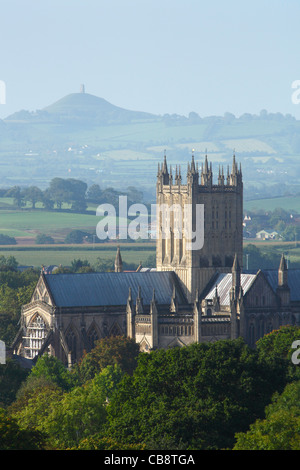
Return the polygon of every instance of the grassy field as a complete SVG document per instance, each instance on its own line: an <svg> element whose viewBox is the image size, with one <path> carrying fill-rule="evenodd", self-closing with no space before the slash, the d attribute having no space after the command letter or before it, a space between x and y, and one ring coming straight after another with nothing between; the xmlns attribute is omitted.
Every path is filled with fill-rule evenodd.
<svg viewBox="0 0 300 470"><path fill-rule="evenodd" d="M101 261L110 260L114 261L116 254L117 244L113 243L107 243L100 246L95 246L94 248L90 245L52 245L24 247L1 247L0 254L6 257L10 256L14 256L20 265L39 267L43 265L58 265L69 266L74 259L88 260L92 267L97 261L99 257ZM150 255L155 254L155 248L154 244L146 243L141 245L135 244L120 245L123 262L130 264L133 263L137 265L141 262L144 263Z"/></svg>
<svg viewBox="0 0 300 470"><path fill-rule="evenodd" d="M99 258L101 261L112 260L112 267L116 255L117 243L104 243L100 245L48 245L14 246L2 246L0 250L0 255L9 256L14 256L20 265L39 267L43 265L58 265L69 266L74 259L88 260L92 266L96 264ZM248 241L243 243L245 248L249 243L257 246L263 254L276 254L278 258L284 252L290 268L300 267L300 243L263 241ZM149 256L155 254L155 243L132 243L128 244L120 244L123 262L138 265L141 261L144 266L146 266L145 262Z"/></svg>
<svg viewBox="0 0 300 470"><path fill-rule="evenodd" d="M300 196L290 196L288 197L278 197L262 199L248 201L244 201L244 209L249 210L268 210L272 211L277 208L281 208L288 211L292 211L300 213Z"/></svg>
<svg viewBox="0 0 300 470"><path fill-rule="evenodd" d="M34 245L31 246L1 247L0 254L6 257L11 255L14 256L20 265L40 267L43 265L58 265L69 266L74 259L88 260L92 267L98 261L98 257L102 261L115 259L117 243L105 243L94 247L91 245L44 245L40 246ZM280 242L267 242L269 241L255 242L250 242L261 250L263 254L275 254L279 257L283 252L287 258L290 268L296 267L300 268L300 243L297 244L289 242L284 243ZM133 263L137 265L141 262L145 267L145 262L149 256L155 254L155 243L133 243L131 244L120 244L123 262L130 264ZM246 248L249 242L243 243Z"/></svg>
<svg viewBox="0 0 300 470"><path fill-rule="evenodd" d="M84 231L95 232L97 224L101 219L95 215L71 213L63 212L50 212L36 209L38 210L0 210L0 233L18 238L18 237L30 239L34 239L37 234L41 233L52 236L57 241L63 241L66 235L72 230L78 229ZM120 219L117 219L117 225Z"/></svg>

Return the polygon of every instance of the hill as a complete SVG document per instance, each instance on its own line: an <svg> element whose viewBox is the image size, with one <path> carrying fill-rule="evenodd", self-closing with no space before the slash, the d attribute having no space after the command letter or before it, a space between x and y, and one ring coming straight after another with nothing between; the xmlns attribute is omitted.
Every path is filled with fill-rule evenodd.
<svg viewBox="0 0 300 470"><path fill-rule="evenodd" d="M85 125L88 123L100 123L106 125L120 123L129 123L136 120L150 119L156 117L148 113L127 110L112 104L102 98L86 93L72 93L60 99L54 103L42 109L32 113L21 111L7 117L6 120L11 123L23 121L40 122L55 122L59 123L66 122L79 122Z"/></svg>
<svg viewBox="0 0 300 470"><path fill-rule="evenodd" d="M191 111L187 117L175 114L154 115L146 112L127 110L110 103L104 99L87 93L71 93L45 108L32 112L22 110L0 121L0 187L36 185L44 189L55 176L79 178L90 185L95 183L104 188L111 186L121 190L131 184L144 191L146 200L154 199L157 163L161 161L166 150L169 165L181 164L183 173L193 151L200 168L206 152L213 163L213 172L217 174L219 165L230 166L234 149L242 165L246 199L300 193L300 170L298 162L300 155L300 122L290 115L263 111L258 115L245 114L239 117L227 112L222 116L210 116L202 117Z"/></svg>

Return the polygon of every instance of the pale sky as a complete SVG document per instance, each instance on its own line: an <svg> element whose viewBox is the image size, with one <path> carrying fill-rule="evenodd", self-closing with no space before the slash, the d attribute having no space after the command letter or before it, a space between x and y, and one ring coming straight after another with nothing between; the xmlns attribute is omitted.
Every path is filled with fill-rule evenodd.
<svg viewBox="0 0 300 470"><path fill-rule="evenodd" d="M45 107L70 93L78 92L83 82L87 92L103 98L120 107L159 114L173 113L188 115L192 110L201 116L218 115L230 112L238 116L244 113L258 114L262 109L272 112L289 113L300 119L300 104L292 104L292 82L300 79L300 0L294 0L103 0L1 0L1 22L0 33L1 43L0 80L6 84L6 104L0 104L0 119L23 108L32 111Z"/></svg>

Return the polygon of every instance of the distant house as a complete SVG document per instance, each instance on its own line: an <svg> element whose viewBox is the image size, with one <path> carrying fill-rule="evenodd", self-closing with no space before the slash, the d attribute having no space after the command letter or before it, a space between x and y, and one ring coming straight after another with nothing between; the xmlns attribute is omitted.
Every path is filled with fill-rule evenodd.
<svg viewBox="0 0 300 470"><path fill-rule="evenodd" d="M262 230L256 233L256 238L261 239L273 239L277 238L279 234L275 231L271 232L267 232L266 230Z"/></svg>
<svg viewBox="0 0 300 470"><path fill-rule="evenodd" d="M46 274L52 274L54 270L58 268L60 266L55 265L51 265L49 266L43 266L42 268L42 272L44 272Z"/></svg>

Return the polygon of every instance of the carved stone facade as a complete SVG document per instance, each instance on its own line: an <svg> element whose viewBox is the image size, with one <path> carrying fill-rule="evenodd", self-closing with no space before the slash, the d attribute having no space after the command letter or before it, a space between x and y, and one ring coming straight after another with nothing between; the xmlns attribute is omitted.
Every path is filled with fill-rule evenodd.
<svg viewBox="0 0 300 470"><path fill-rule="evenodd" d="M213 185L213 176L211 163L209 167L206 156L200 175L193 156L192 161L188 166L186 184L182 184L181 169L176 169L174 180L171 168L169 172L165 155L163 166L158 168L156 191L157 191L157 208L168 208L168 216L164 216L163 210L158 211L156 264L158 270L174 270L182 283L182 286L189 302L194 300L197 289L200 295L215 272L230 272L236 253L241 267L243 260L243 188L241 167L239 170L234 155L231 172L227 168L227 176L225 180L223 167L219 169L218 183ZM187 231L185 225L187 218L186 210L191 207L191 227L194 233L202 229L197 220L197 209L200 205L204 205L203 236L204 245L197 249L188 249ZM178 228L177 218L181 218L181 227Z"/></svg>

